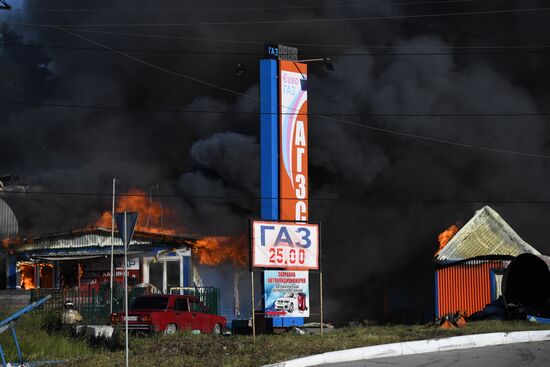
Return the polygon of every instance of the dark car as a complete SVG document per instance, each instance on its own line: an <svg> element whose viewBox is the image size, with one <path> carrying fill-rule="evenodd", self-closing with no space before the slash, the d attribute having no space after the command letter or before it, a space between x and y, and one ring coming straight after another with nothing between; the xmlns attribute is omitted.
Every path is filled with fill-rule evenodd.
<svg viewBox="0 0 550 367"><path fill-rule="evenodd" d="M222 330L226 328L226 321L225 317L220 316L208 313L206 308L202 302L195 296L176 295L148 295L137 297L129 307L128 318L128 326L129 330L160 332L168 334L172 334L179 330L189 329L203 333L209 333L220 334ZM110 318L113 325L125 325L125 313L112 313Z"/></svg>

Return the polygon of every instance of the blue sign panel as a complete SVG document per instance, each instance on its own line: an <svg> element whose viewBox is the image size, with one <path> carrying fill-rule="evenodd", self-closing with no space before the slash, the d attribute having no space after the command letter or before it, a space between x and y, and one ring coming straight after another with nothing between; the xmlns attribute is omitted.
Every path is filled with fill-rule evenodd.
<svg viewBox="0 0 550 367"><path fill-rule="evenodd" d="M133 236L135 226L137 222L138 216L138 212L123 212L121 213L115 213L115 222L116 222L120 238L121 238L125 246L128 246Z"/></svg>
<svg viewBox="0 0 550 367"><path fill-rule="evenodd" d="M269 59L260 60L260 136L261 158L261 218L265 220L278 220L279 214L279 195L278 130L278 112L277 61Z"/></svg>

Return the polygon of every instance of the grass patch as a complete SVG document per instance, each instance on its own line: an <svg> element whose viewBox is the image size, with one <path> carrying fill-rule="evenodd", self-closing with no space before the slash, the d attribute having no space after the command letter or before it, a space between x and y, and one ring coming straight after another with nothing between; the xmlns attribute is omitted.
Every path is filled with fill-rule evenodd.
<svg viewBox="0 0 550 367"><path fill-rule="evenodd" d="M17 321L16 330L19 342L24 359L29 361L38 360L67 360L89 355L93 355L94 351L87 343L68 337L63 333L53 332L52 328L47 331L53 317L50 313L46 313L34 312L23 316ZM18 357L12 335L10 331L6 331L0 335L0 342L8 361L16 361ZM0 312L0 319L7 317L10 313Z"/></svg>
<svg viewBox="0 0 550 367"><path fill-rule="evenodd" d="M495 332L507 332L525 330L550 329L550 325L539 325L523 321L502 322L498 321L484 321L467 324L466 328L447 330L422 326L391 325L387 326L362 326L341 328L322 337L317 335L298 335L289 333L278 335L259 335L254 344L251 336L230 336L196 335L189 333L180 333L170 336L155 335L151 337L130 336L130 365L135 366L167 365L208 366L259 366L308 355L331 351L379 344L462 335ZM123 340L119 338L107 344L103 341L92 340L88 337L76 337L65 331L56 329L56 321L51 315L37 312L23 317L17 329L20 339L23 353L26 360L43 360L60 359L66 361L63 365L72 367L115 366L124 366ZM10 333L3 333L0 337L0 342L5 349L10 360L15 360L16 354Z"/></svg>
<svg viewBox="0 0 550 367"><path fill-rule="evenodd" d="M250 336L234 336L230 337L207 335L195 335L188 333L181 333L171 336L155 336L147 338L133 337L130 342L130 365L135 366L167 365L208 366L259 366L317 353L372 345L406 341L501 331L506 332L525 330L550 329L550 325L544 326L522 321L511 322L486 321L467 324L465 328L449 330L420 326L408 326L400 325L390 326L354 327L342 328L323 336L287 334L275 335L259 335L255 344ZM83 357L70 361L67 365L76 367L89 366L103 366L109 363L121 366L124 362L124 351L97 354L92 357Z"/></svg>

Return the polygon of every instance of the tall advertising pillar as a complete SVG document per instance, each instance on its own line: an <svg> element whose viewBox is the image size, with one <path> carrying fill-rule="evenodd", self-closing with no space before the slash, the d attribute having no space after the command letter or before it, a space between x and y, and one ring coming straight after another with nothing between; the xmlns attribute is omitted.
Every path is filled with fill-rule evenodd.
<svg viewBox="0 0 550 367"><path fill-rule="evenodd" d="M308 149L307 120L307 65L296 62L298 49L281 45L267 45L266 53L267 59L260 60L260 128L261 162L261 219L275 221L308 222ZM303 317L273 318L273 327L300 326L304 323ZM264 280L262 276L262 290L265 290ZM254 292L252 292L252 301L254 304ZM254 276L251 271L252 283Z"/></svg>

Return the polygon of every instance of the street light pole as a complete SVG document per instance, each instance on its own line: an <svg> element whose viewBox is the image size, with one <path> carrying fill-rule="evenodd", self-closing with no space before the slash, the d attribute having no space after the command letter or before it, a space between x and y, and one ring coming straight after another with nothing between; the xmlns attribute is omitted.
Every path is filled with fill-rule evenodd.
<svg viewBox="0 0 550 367"><path fill-rule="evenodd" d="M125 326L125 366L129 367L129 356L128 333L128 295L127 262L127 248L130 243L131 238L128 238L128 240L124 241L124 265L123 269L124 273L124 304ZM124 211L124 227L123 225L124 236L127 236L128 231L127 228L127 213L128 212Z"/></svg>
<svg viewBox="0 0 550 367"><path fill-rule="evenodd" d="M116 184L116 178L113 178L112 189L112 212L111 235L111 253L110 276L110 312L113 313L113 289L114 265L114 235L115 219L114 215L115 211L115 206Z"/></svg>

